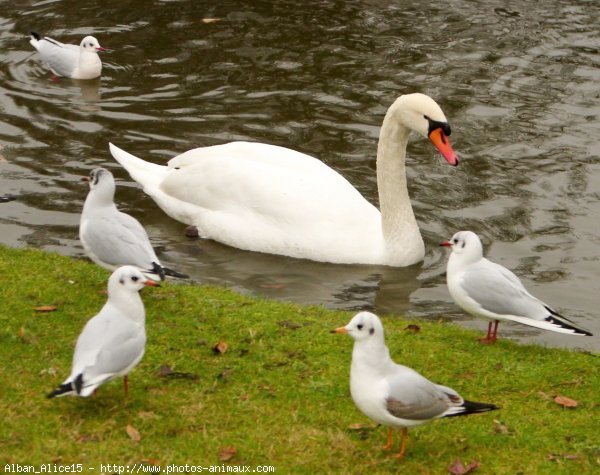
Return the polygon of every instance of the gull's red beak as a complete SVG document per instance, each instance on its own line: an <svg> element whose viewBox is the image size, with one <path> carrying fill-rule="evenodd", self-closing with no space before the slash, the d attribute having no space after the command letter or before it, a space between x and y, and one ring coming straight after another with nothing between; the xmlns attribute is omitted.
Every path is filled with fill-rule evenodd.
<svg viewBox="0 0 600 475"><path fill-rule="evenodd" d="M81 177L80 181L85 182L89 182L90 180L91 179L87 176L82 176L84 177Z"/></svg>
<svg viewBox="0 0 600 475"><path fill-rule="evenodd" d="M433 130L429 133L429 138L434 145L440 152L444 157L450 165L454 166L458 165L459 161L458 157L454 151L451 145L448 137L443 131L441 127Z"/></svg>
<svg viewBox="0 0 600 475"><path fill-rule="evenodd" d="M451 241L445 241L441 243L438 245L446 247L450 247L453 245L449 242Z"/></svg>
<svg viewBox="0 0 600 475"><path fill-rule="evenodd" d="M97 47L96 48L97 52L105 52L106 50L106 49L100 46L99 46Z"/></svg>
<svg viewBox="0 0 600 475"><path fill-rule="evenodd" d="M160 284L159 284L151 279L148 279L144 284L145 286L160 287Z"/></svg>

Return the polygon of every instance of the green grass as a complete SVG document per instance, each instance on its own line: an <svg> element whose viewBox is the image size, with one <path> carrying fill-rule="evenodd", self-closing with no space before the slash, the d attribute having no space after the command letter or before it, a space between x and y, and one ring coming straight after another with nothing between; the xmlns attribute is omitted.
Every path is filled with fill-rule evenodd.
<svg viewBox="0 0 600 475"><path fill-rule="evenodd" d="M220 465L219 450L233 445L237 452L228 465L274 465L277 473L384 473L397 470L409 474L445 473L457 456L466 463L476 459L482 464L477 473L501 474L592 473L600 467L598 397L600 385L597 355L500 342L488 348L475 341L480 335L451 324L408 321L397 316L383 316L388 345L394 359L421 372L432 380L453 387L468 399L500 405L501 411L467 417L439 420L410 431L407 455L400 463L381 450L386 435L356 409L349 395L349 368L353 341L348 336L329 334L329 330L347 323L352 314L245 297L222 288L168 283L157 289L145 289L148 341L144 359L130 375L130 397L125 400L121 381L104 384L93 397L46 400L44 396L69 373L74 343L85 322L99 310L106 298L104 291L108 273L89 263L39 251L0 248L0 415L0 469L7 463L81 463L98 468L100 463L140 463ZM552 401L556 394L578 400L578 408L566 409ZM219 356L211 350L218 341L228 342L229 349ZM42 314L34 311L37 305L57 305L57 311ZM138 430L142 439L137 442L126 433L128 423ZM161 376L158 370L165 364L181 377ZM404 330L408 323L417 323L422 330L415 334ZM507 427L508 433L494 431L494 418ZM350 428L353 424L365 424L363 431ZM548 454L560 455L551 461Z"/></svg>

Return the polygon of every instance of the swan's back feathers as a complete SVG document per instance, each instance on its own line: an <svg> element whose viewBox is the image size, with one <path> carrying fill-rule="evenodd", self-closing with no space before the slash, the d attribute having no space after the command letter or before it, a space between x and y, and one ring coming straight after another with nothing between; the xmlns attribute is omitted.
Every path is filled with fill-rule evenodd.
<svg viewBox="0 0 600 475"><path fill-rule="evenodd" d="M282 147L260 143L234 142L226 144L190 150L170 160L167 167L147 163L111 145L111 153L144 188L167 214L180 221L197 226L201 236L211 238L238 248L330 262L353 263L384 263L382 235L371 232L382 228L379 210L367 201L343 176L313 157Z"/></svg>

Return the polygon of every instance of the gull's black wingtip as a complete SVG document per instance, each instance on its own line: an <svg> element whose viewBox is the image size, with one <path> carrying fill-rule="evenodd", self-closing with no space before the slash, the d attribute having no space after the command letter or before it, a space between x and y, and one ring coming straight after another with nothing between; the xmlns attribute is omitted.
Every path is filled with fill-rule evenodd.
<svg viewBox="0 0 600 475"><path fill-rule="evenodd" d="M36 32L34 31L30 31L30 35L35 39L38 41L42 40L41 39L41 36Z"/></svg>
<svg viewBox="0 0 600 475"><path fill-rule="evenodd" d="M61 385L57 388L51 392L46 395L46 399L51 399L58 396L71 392L72 392L73 388L71 383L66 383Z"/></svg>

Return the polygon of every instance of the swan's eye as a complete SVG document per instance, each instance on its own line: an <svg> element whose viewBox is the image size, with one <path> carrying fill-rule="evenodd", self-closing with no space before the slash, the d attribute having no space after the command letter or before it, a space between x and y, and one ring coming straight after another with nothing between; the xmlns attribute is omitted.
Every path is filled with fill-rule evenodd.
<svg viewBox="0 0 600 475"><path fill-rule="evenodd" d="M358 330L362 330L363 326L363 324L358 324L357 327Z"/></svg>
<svg viewBox="0 0 600 475"><path fill-rule="evenodd" d="M139 279L139 277L137 276L132 276L131 279L132 281L137 282Z"/></svg>

